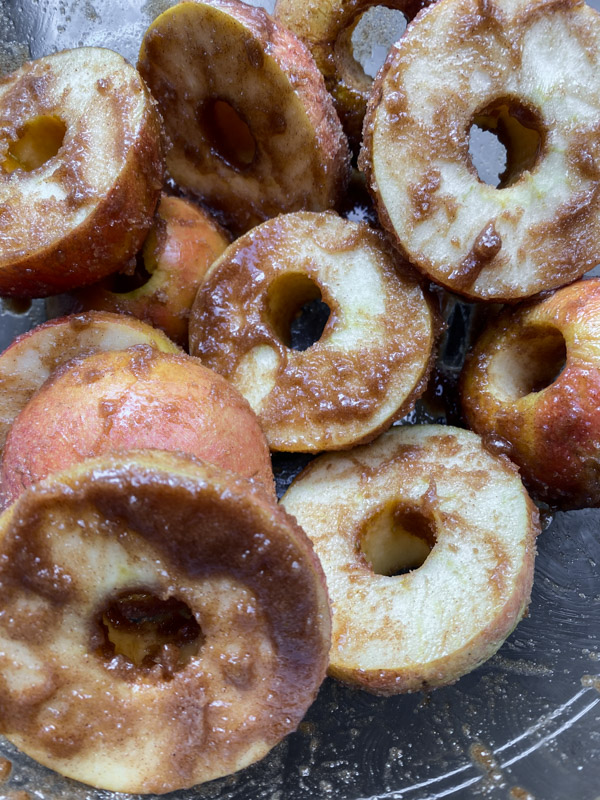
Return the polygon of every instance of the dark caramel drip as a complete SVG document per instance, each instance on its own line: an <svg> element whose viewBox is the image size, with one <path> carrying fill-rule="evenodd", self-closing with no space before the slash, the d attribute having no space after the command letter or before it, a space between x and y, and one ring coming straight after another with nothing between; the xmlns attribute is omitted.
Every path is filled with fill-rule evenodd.
<svg viewBox="0 0 600 800"><path fill-rule="evenodd" d="M476 238L472 248L468 254L463 260L458 269L450 274L449 279L456 288L466 288L471 286L477 279L484 267L490 263L502 249L502 240L495 228L493 219L482 230Z"/></svg>

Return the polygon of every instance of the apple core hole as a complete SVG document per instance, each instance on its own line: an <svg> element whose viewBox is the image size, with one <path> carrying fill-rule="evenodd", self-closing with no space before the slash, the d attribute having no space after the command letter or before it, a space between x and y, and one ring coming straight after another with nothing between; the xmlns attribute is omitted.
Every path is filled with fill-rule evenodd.
<svg viewBox="0 0 600 800"><path fill-rule="evenodd" d="M405 574L421 567L425 562L436 542L436 524L432 514L418 505L402 503L392 503L369 519L363 527L360 537L360 549L374 573L383 576L397 576Z"/></svg>
<svg viewBox="0 0 600 800"><path fill-rule="evenodd" d="M146 260L144 253L137 253L133 270L126 272L115 273L107 278L106 287L110 292L117 294L126 294L142 287L151 279L151 272L147 269Z"/></svg>
<svg viewBox="0 0 600 800"><path fill-rule="evenodd" d="M247 122L239 112L228 101L218 98L211 98L202 104L198 112L198 120L207 138L211 151L232 168L237 171L243 171L252 165L256 157L257 148L255 139Z"/></svg>
<svg viewBox="0 0 600 800"><path fill-rule="evenodd" d="M57 155L63 143L67 128L64 122L58 117L54 115L41 115L30 120L24 124L18 132L18 138L10 143L2 164L3 171L9 173L19 169L29 172L41 166Z"/></svg>
<svg viewBox="0 0 600 800"><path fill-rule="evenodd" d="M275 279L267 291L267 321L280 341L288 348L300 351L306 350L320 339L331 313L328 305L323 301L319 287L304 273L288 273Z"/></svg>
<svg viewBox="0 0 600 800"><path fill-rule="evenodd" d="M356 18L346 31L338 38L337 49L345 49L352 55L352 59L355 63L363 78L373 79L383 64L390 48L402 35L407 27L408 21L406 16L401 10L381 5L376 5L370 7Z"/></svg>
<svg viewBox="0 0 600 800"><path fill-rule="evenodd" d="M13 315L20 316L27 314L31 309L33 304L31 299L19 298L2 298L2 304L3 310Z"/></svg>
<svg viewBox="0 0 600 800"><path fill-rule="evenodd" d="M201 629L187 604L173 596L163 600L150 592L142 590L133 590L121 594L109 602L100 614L100 624L102 635L101 647L104 658L109 662L116 656L121 656L132 665L140 669L149 669L158 666L162 668L163 677L170 677L185 666L200 650L204 639Z"/></svg>
<svg viewBox="0 0 600 800"><path fill-rule="evenodd" d="M501 351L494 355L489 368L489 378L495 394L506 400L514 401L533 393L541 392L549 386L559 377L566 363L567 353L566 345L563 335L555 328L548 326L532 326L520 332L518 337L504 345Z"/></svg>
<svg viewBox="0 0 600 800"><path fill-rule="evenodd" d="M543 128L540 116L537 111L512 98L503 98L495 101L474 115L469 131L469 156L479 178L482 182L500 189L509 187L518 181L524 173L532 171L540 161L544 143Z"/></svg>

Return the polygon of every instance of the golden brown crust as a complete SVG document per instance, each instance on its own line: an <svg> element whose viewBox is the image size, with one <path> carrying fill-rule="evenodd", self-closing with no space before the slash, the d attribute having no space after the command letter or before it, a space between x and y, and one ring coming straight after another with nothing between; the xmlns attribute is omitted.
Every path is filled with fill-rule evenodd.
<svg viewBox="0 0 600 800"><path fill-rule="evenodd" d="M487 326L467 359L461 378L461 397L464 414L470 426L487 439L492 447L505 453L519 466L524 479L534 496L563 508L600 506L598 475L600 459L600 362L598 355L599 343L596 324L600 307L600 279L590 279L574 283L536 301L505 312Z"/></svg>
<svg viewBox="0 0 600 800"><path fill-rule="evenodd" d="M370 439L409 410L425 387L430 370L439 322L427 297L411 274L404 270L382 236L366 226L344 221L332 212L298 212L269 221L234 242L214 264L197 296L190 322L190 350L208 366L225 376L245 395L258 415L272 450L316 452L323 449L342 449ZM288 348L285 327L305 301L320 294L331 312L321 338L305 351Z"/></svg>
<svg viewBox="0 0 600 800"><path fill-rule="evenodd" d="M491 457L478 437L466 431L444 426L408 426L391 430L371 444L346 453L322 456L313 461L293 483L281 502L294 515L312 540L327 577L334 611L329 674L353 685L384 695L427 689L451 683L489 658L514 628L526 609L532 585L536 535L539 531L538 513L522 485L515 467L507 460ZM422 565L403 575L376 574L362 550L366 534L374 529L374 520L385 519L386 536L400 513L407 512L430 523L436 543ZM394 538L384 540L392 548ZM407 530L417 532L414 522Z"/></svg>
<svg viewBox="0 0 600 800"><path fill-rule="evenodd" d="M319 210L334 207L349 179L349 149L333 104L311 55L303 43L260 8L248 6L236 0L212 0L208 2L182 2L160 16L147 31L140 52L139 69L157 99L173 146L167 157L168 168L175 181L198 194L212 207L218 209L238 234L279 213L302 209ZM248 127L254 150L242 163L236 163L236 147L229 161L223 149L223 137L210 132L216 100L231 106Z"/></svg>
<svg viewBox="0 0 600 800"><path fill-rule="evenodd" d="M141 452L93 460L54 476L25 493L0 522L0 547L3 554L0 583L3 607L12 611L0 619L2 730L19 748L65 775L117 792L168 792L228 774L260 758L299 723L324 677L330 638L330 614L323 572L305 533L262 490L219 469L169 453ZM201 648L182 666L165 674L160 663L135 666L123 655L105 653L99 621L103 609L124 591L148 591L160 601L171 597L186 603L202 632Z"/></svg>
<svg viewBox="0 0 600 800"><path fill-rule="evenodd" d="M118 54L98 48L81 48L76 51L67 51L28 63L0 85L0 158L4 158L23 125L37 116L56 116L65 122L67 131L61 147L55 157L29 173L19 169L9 173L0 168L0 238L5 243L0 249L0 293L12 296L43 296L93 282L123 266L139 250L152 219L161 188L163 174L162 127L153 102L139 76Z"/></svg>
<svg viewBox="0 0 600 800"><path fill-rule="evenodd" d="M351 42L352 32L364 12L373 7L382 7L399 10L409 19L413 18L423 6L427 4L427 0L387 0L382 3L377 0L293 0L277 0L274 12L275 17L307 44L325 81L326 88L333 97L339 117L354 149L359 149L363 120L372 83L360 65L353 57Z"/></svg>
<svg viewBox="0 0 600 800"><path fill-rule="evenodd" d="M600 229L600 196L597 190L600 138L596 109L600 104L600 85L597 79L600 56L600 26L597 13L580 3L524 3L519 0L500 0L492 4L475 0L445 0L421 12L391 51L375 82L365 118L363 150L360 157L384 227L395 236L403 254L433 280L468 298L509 302L570 282L600 261L597 243ZM538 158L515 179L498 189L480 181L469 157L469 131L478 113L499 101L534 119L541 140ZM492 224L496 233L496 251L475 263L472 254L478 236ZM569 92L564 94L564 64L584 63L582 70L569 70ZM561 32L553 38L547 35L548 25ZM460 63L469 63L469 69L460 69ZM572 113L579 121L572 126Z"/></svg>
<svg viewBox="0 0 600 800"><path fill-rule="evenodd" d="M189 453L260 483L268 492L275 492L268 446L256 416L242 395L219 375L204 367L198 360L182 354L165 353L146 345L136 345L126 350L105 352L71 360L55 371L14 420L5 444L2 465L1 493L5 505L13 501L23 489L54 471L65 468L86 458L109 452L144 447Z"/></svg>

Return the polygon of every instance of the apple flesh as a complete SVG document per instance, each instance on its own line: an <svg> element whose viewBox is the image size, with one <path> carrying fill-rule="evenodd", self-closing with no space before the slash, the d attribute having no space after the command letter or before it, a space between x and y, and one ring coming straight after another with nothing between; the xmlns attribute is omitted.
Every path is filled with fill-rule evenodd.
<svg viewBox="0 0 600 800"><path fill-rule="evenodd" d="M332 207L341 198L349 177L349 148L331 98L318 69L306 45L262 9L234 0L212 0L208 2L180 2L159 15L145 33L137 66L156 100L172 145L166 156L168 172L179 185L191 191L222 215L226 225L237 235L280 213L302 209L323 210Z"/></svg>
<svg viewBox="0 0 600 800"><path fill-rule="evenodd" d="M600 279L589 279L571 284L532 304L506 311L490 323L477 342L465 365L461 378L462 407L468 424L517 464L526 483L536 497L560 508L600 507Z"/></svg>
<svg viewBox="0 0 600 800"><path fill-rule="evenodd" d="M522 617L528 605L533 578L536 535L539 531L538 513L523 486L516 468L508 460L492 456L475 433L449 426L417 425L393 428L369 445L317 458L296 478L281 501L285 509L296 518L313 542L325 572L334 610L329 674L355 686L383 695L428 689L452 683L494 654Z"/></svg>
<svg viewBox="0 0 600 800"><path fill-rule="evenodd" d="M256 417L245 400L225 379L203 366L193 357L162 353L151 347L140 345L121 351L112 351L72 360L54 373L16 418L6 441L1 473L1 491L5 505L13 502L23 489L48 475L86 458L114 451L149 448L187 453L260 483L269 493L274 493L274 482L267 443Z"/></svg>
<svg viewBox="0 0 600 800"><path fill-rule="evenodd" d="M119 289L119 282L128 279L118 274L109 277L98 284L76 291L73 300L77 310L99 309L132 315L163 330L170 338L182 347L188 347L188 319L198 288L211 264L229 244L229 237L212 216L195 204L183 199L162 194L156 217L141 254L146 275L146 281L132 289Z"/></svg>

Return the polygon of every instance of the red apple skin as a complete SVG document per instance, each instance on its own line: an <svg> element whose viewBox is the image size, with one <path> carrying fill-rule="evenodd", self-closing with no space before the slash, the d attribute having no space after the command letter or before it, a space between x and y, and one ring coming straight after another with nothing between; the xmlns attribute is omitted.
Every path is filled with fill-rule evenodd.
<svg viewBox="0 0 600 800"><path fill-rule="evenodd" d="M484 331L467 360L461 378L461 395L464 414L470 427L485 437L490 445L502 451L519 466L524 481L535 497L559 508L568 509L600 506L600 279L589 279L576 282L534 302L503 313ZM510 364L510 375L524 376L544 378L543 371L556 357L556 347L562 336L566 359L561 372L547 385L542 381L538 391L514 391L509 380L502 380L502 368Z"/></svg>
<svg viewBox="0 0 600 800"><path fill-rule="evenodd" d="M16 338L0 356L0 457L7 436L14 419L54 370L73 358L91 354L99 351L123 349L139 344L145 344L167 352L176 353L181 351L163 332L132 317L105 312L89 312L51 320L36 327Z"/></svg>
<svg viewBox="0 0 600 800"><path fill-rule="evenodd" d="M163 194L158 208L157 215L142 252L145 267L151 276L145 284L131 291L119 292L112 290L114 278L110 277L99 283L73 293L75 308L83 310L97 309L132 315L162 330L179 345L187 348L189 314L198 289L207 270L230 242L229 236L209 213L187 200Z"/></svg>
<svg viewBox="0 0 600 800"><path fill-rule="evenodd" d="M110 452L146 448L185 452L261 484L272 496L274 483L268 446L257 419L247 402L227 381L190 356L159 353L151 347L140 345L121 351L102 353L71 361L55 372L16 418L6 442L2 464L0 491L5 506L13 502L23 489L54 472L68 467L86 458Z"/></svg>

